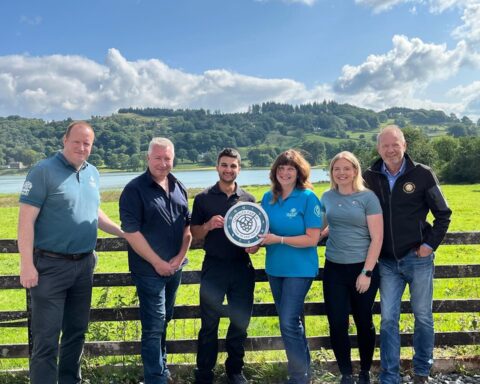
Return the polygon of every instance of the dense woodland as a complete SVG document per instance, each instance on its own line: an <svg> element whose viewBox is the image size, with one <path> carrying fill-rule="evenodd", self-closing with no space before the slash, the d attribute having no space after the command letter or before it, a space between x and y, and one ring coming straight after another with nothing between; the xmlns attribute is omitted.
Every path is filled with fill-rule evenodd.
<svg viewBox="0 0 480 384"><path fill-rule="evenodd" d="M403 128L409 145L408 151L414 159L432 166L440 177L446 182L480 182L480 120L474 123L467 117L459 117L436 110L416 110L404 108L391 108L380 112L359 108L351 105L325 101L323 102L296 106L271 102L251 106L246 113L225 113L205 110L146 108L125 108L110 116L93 116L89 121L95 128L96 142L89 160L96 165L112 169L137 170L145 168L145 153L151 138L155 136L169 137L176 145L176 162L197 165L215 165L216 153L222 148L228 146L239 148L245 160L244 166L268 167L279 152L291 147L302 149L313 166L325 164L334 154L342 150L349 150L358 155L365 167L376 157L375 145L376 135L381 126L392 122ZM28 166L56 152L61 146L61 140L67 125L73 120L53 121L9 116L0 118L0 166L7 167L11 162L19 161Z"/></svg>

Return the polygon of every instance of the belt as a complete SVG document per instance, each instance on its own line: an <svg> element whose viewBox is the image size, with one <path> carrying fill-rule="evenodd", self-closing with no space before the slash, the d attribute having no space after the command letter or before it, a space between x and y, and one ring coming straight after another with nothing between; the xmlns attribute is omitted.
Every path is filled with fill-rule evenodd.
<svg viewBox="0 0 480 384"><path fill-rule="evenodd" d="M41 254L49 257L61 259L65 259L75 261L80 260L88 256L93 254L93 251L82 253L69 254L59 253L48 251L38 249L37 251Z"/></svg>

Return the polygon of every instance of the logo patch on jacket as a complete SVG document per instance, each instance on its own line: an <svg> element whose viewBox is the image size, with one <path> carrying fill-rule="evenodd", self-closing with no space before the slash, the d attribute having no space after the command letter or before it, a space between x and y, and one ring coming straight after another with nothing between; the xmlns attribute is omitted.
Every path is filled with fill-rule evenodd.
<svg viewBox="0 0 480 384"><path fill-rule="evenodd" d="M406 182L403 186L403 190L404 192L409 194L414 192L416 188L415 184L411 182Z"/></svg>

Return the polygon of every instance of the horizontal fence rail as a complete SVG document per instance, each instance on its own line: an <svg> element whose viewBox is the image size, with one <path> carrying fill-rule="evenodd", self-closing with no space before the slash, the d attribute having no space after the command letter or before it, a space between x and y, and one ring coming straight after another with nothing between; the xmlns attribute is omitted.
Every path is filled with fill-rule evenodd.
<svg viewBox="0 0 480 384"><path fill-rule="evenodd" d="M85 353L92 356L107 355L136 355L140 353L140 341L92 341L85 344ZM120 308L92 308L91 313L91 322L135 321L139 319L138 307L122 307ZM480 312L480 299L458 299L456 300L433 300L433 313L473 313ZM435 346L476 345L480 344L480 332L467 332L449 332L435 333ZM480 278L480 264L472 265L447 265L435 267L435 279L457 278ZM265 337L248 337L246 344L246 351L264 351L284 349L281 336L267 336ZM94 287L120 287L133 285L129 273L94 274ZM0 327L28 327L28 311L0 311ZM480 244L480 232L454 232L446 234L443 245L469 245ZM5 344L0 346L0 358L25 358L29 356L29 344ZM96 251L104 252L127 251L126 240L115 238L99 238L97 244ZM169 353L196 353L197 340L189 339L187 340L167 340ZM200 317L200 309L198 305L175 305L174 319L196 319ZM272 317L277 315L274 303L254 303L253 317ZM318 302L306 302L304 308L304 316L325 316L324 303ZM18 276L0 276L0 290L22 289ZM311 349L330 348L329 336L315 336L308 338ZM0 253L18 253L17 240L0 239ZM200 271L185 271L182 276L182 284L200 284ZM401 346L411 346L413 342L413 333L402 333L401 338ZM256 270L256 282L267 282L267 277L264 270ZM402 313L412 313L411 304L405 300L401 306ZM225 340L219 340L219 351L225 352ZM380 314L380 304L376 302L373 309L374 314ZM200 249L203 242L193 242L191 249ZM317 281L323 278L323 269L320 267ZM356 348L356 337L351 337L352 346ZM227 307L224 306L223 318L227 316Z"/></svg>

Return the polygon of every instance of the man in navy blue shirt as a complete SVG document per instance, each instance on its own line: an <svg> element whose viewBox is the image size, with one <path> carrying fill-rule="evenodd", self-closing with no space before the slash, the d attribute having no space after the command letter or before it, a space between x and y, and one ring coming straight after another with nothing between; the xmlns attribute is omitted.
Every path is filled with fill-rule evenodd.
<svg viewBox="0 0 480 384"><path fill-rule="evenodd" d="M166 348L165 343L167 326L173 315L176 293L181 281L181 270L186 261L186 255L191 242L190 223L190 216L186 189L170 172L173 166L174 156L174 145L170 140L163 138L153 138L150 143L147 156L148 166L146 172L129 182L121 194L119 205L121 224L128 242L128 258L132 279L136 286L140 304L140 314L142 327L141 354L144 367L144 376L145 384L166 384L171 378L166 363Z"/></svg>

